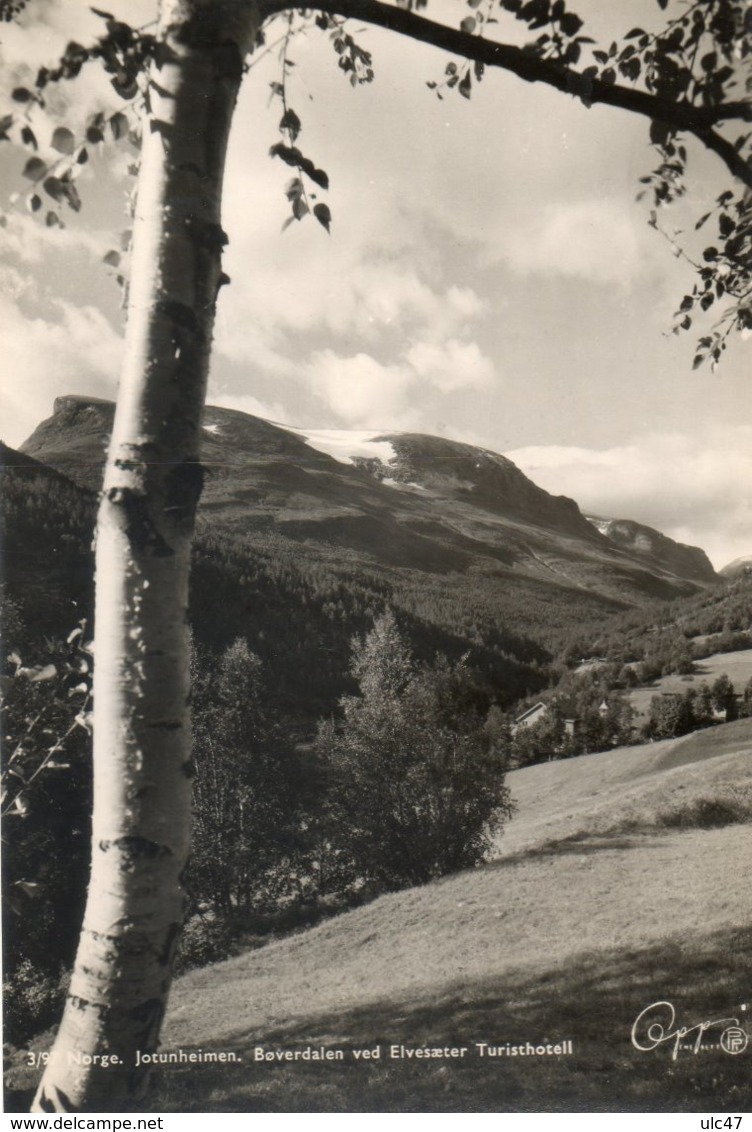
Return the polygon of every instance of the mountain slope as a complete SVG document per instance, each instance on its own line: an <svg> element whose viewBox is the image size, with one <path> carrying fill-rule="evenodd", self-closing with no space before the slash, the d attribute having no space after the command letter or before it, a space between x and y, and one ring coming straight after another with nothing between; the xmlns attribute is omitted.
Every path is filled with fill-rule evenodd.
<svg viewBox="0 0 752 1132"><path fill-rule="evenodd" d="M0 444L0 465L2 469L2 523L3 527L2 574L9 594L14 599L25 622L33 621L37 631L35 635L68 633L80 617L88 615L92 592L91 539L96 503L95 494L49 466ZM6 617L5 630L11 629Z"/></svg>
<svg viewBox="0 0 752 1132"><path fill-rule="evenodd" d="M752 556L743 556L722 567L719 572L721 576L730 580L736 579L740 577L752 575Z"/></svg>
<svg viewBox="0 0 752 1132"><path fill-rule="evenodd" d="M682 576L706 583L716 581L717 577L707 556L701 549L676 542L651 527L630 520L590 518L594 526L613 543Z"/></svg>
<svg viewBox="0 0 752 1132"><path fill-rule="evenodd" d="M619 611L705 590L704 584L611 542L588 522L571 499L551 496L531 482L505 457L445 439L407 434L366 434L296 430L226 409L208 407L204 419L205 486L199 510L191 593L191 618L197 642L216 653L243 635L263 662L275 706L307 732L347 689L351 636L368 631L376 614L391 606L421 660L442 652L454 660L464 655L485 684L487 701L506 705L549 684L551 656L575 630L586 631ZM57 399L53 416L39 425L6 475L21 485L24 455L49 466L90 500L100 483L103 457L115 410L110 402L72 396ZM35 531L22 527L19 555L35 555ZM62 606L57 631L66 635L75 624ZM91 526L79 532L78 545L90 546ZM92 572L88 549L75 569Z"/></svg>
<svg viewBox="0 0 752 1132"><path fill-rule="evenodd" d="M208 407L205 414L203 462L208 471L201 512L209 523L244 534L275 531L296 542L338 546L386 566L406 567L436 574L451 572L518 580L594 595L609 604L639 602L648 597L671 598L717 580L710 567L701 568L701 551L666 553L671 541L655 533L656 552L599 534L569 498L552 496L536 486L505 457L446 439L410 434L376 434L370 441L378 456L346 455L347 435L341 436L339 459L306 440L307 434L226 409ZM58 398L53 417L41 424L21 450L61 470L83 486L95 487L113 411L110 403L75 397Z"/></svg>
<svg viewBox="0 0 752 1132"><path fill-rule="evenodd" d="M504 853L483 867L388 896L311 928L177 978L173 986L149 1103L149 1111L274 1112L718 1111L719 1104L745 1112L749 1101L748 1061L720 1050L714 1030L700 1056L665 1045L648 1053L634 1048L629 1036L636 1017L652 1003L675 1002L681 1025L734 1016L748 996L752 888L735 880L750 869L749 826L663 830L654 823L657 814L724 791L752 799L752 772L748 757L752 720L743 720L688 737L513 771L507 778L520 807L499 844ZM38 1075L22 1050L8 1074L9 1097L21 1108ZM505 1048L567 1042L573 1043L567 1057L510 1056ZM466 1049L463 1056L407 1057L400 1049ZM316 1061L311 1052L342 1050L341 1060ZM492 1058L479 1052L479 1042L505 1050Z"/></svg>

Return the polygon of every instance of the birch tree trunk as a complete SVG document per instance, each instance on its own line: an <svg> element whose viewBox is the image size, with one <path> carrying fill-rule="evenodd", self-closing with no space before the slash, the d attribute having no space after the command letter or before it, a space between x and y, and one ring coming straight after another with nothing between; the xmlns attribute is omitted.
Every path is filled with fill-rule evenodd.
<svg viewBox="0 0 752 1132"><path fill-rule="evenodd" d="M201 488L200 434L215 303L221 280L220 202L227 140L245 57L255 36L253 0L161 0L158 54L151 66L136 210L126 353L97 526L94 717L94 796L92 869L82 934L63 1021L31 1111L114 1110L143 1093L147 1074L137 1055L156 1051L165 1006L175 945L182 925L184 896L181 879L189 851L191 778L189 655L187 612L189 564L195 512Z"/></svg>

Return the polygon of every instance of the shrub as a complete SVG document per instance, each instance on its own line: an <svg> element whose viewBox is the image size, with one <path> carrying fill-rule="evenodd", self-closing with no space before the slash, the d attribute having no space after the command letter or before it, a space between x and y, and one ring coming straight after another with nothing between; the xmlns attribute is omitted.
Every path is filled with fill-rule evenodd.
<svg viewBox="0 0 752 1132"><path fill-rule="evenodd" d="M365 641L355 643L352 671L361 693L341 700L343 720L321 724L317 750L331 773L333 826L349 851L361 878L389 890L423 882L478 864L512 808L505 782L506 756L484 724L471 674L462 663L452 666L443 658L432 666L416 664L391 615L379 617Z"/></svg>
<svg viewBox="0 0 752 1132"><path fill-rule="evenodd" d="M669 810L660 812L657 816L657 823L662 827L683 829L694 828L711 829L733 824L749 822L752 818L752 803L741 798L727 797L725 798L699 798Z"/></svg>
<svg viewBox="0 0 752 1132"><path fill-rule="evenodd" d="M175 965L175 973L179 973L225 959L234 953L237 936L237 929L232 922L213 916L194 915L187 921L180 938Z"/></svg>
<svg viewBox="0 0 752 1132"><path fill-rule="evenodd" d="M23 960L19 965L3 982L3 1011L5 1040L14 1045L21 1045L36 1033L47 1028L60 1016L69 980L68 972L63 971L57 975L41 972L28 960Z"/></svg>

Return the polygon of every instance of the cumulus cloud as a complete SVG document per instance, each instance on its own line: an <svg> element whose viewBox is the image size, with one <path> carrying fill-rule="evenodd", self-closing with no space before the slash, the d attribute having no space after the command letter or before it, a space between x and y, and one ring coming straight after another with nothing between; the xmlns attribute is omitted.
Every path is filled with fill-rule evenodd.
<svg viewBox="0 0 752 1132"><path fill-rule="evenodd" d="M352 426L359 425L367 427L409 427L418 417L411 406L412 396L418 375L406 365L384 365L370 355L362 353L349 357L341 357L329 350L315 353L308 368L315 392L342 421Z"/></svg>
<svg viewBox="0 0 752 1132"><path fill-rule="evenodd" d="M11 299L3 296L0 300L0 323L3 328L3 364L4 380L0 388L0 414L8 430L4 438L10 445L18 445L29 435L40 421L50 415L54 398L65 391L111 398L115 395L122 351L122 340L105 317L94 307L86 306L78 308L64 302L54 304L58 321L25 318Z"/></svg>
<svg viewBox="0 0 752 1132"><path fill-rule="evenodd" d="M752 551L752 426L740 425L735 428L713 431L700 446L695 438L671 433L645 435L629 444L606 449L560 446L532 446L505 453L528 475L545 490L574 497L584 511L607 517L632 519L654 527L678 541L703 547L717 568Z"/></svg>
<svg viewBox="0 0 752 1132"><path fill-rule="evenodd" d="M416 198L417 188L385 176L386 159L358 136L348 150L340 76L331 70L327 44L314 39L296 45L296 51L325 53L315 60L312 73L325 89L317 89L316 106L306 111L303 149L331 170L333 184L327 198L334 214L329 235L310 217L281 233L280 227L289 213L283 190L290 173L268 157L268 146L276 140L276 116L266 108L268 81L278 78L272 60L263 60L240 96L236 142L230 149L223 208L224 224L231 238L224 262L233 284L222 293L216 338L217 355L237 366L248 364L288 378L316 352L326 348L343 357L363 353L373 357L391 356L417 342L441 342L468 337L488 314L488 304L466 280L457 280L430 231L436 221ZM294 83L288 95L302 109ZM358 94L352 94L354 108L364 109Z"/></svg>
<svg viewBox="0 0 752 1132"><path fill-rule="evenodd" d="M226 262L233 284L223 298L216 348L234 362L257 361L259 349L274 368L279 369L285 358L300 352L299 334L326 334L329 339L358 339L370 344L407 336L439 342L480 320L487 308L472 288L427 281L422 270L402 254L374 253L367 240L334 236L322 247L322 235L311 220L308 231L297 229L281 238L273 229L256 237L244 232L228 251Z"/></svg>
<svg viewBox="0 0 752 1132"><path fill-rule="evenodd" d="M637 224L632 210L621 200L589 199L570 202L561 202L545 205L538 213L529 215L526 223L506 232L497 254L519 272L525 274L543 273L580 278L627 287L645 270L645 241L642 231L643 223Z"/></svg>
<svg viewBox="0 0 752 1132"><path fill-rule="evenodd" d="M494 364L481 351L476 342L472 341L465 342L452 338L442 343L418 342L408 350L406 356L407 361L420 376L426 379L444 394L464 389L484 389L491 384L495 376Z"/></svg>
<svg viewBox="0 0 752 1132"><path fill-rule="evenodd" d="M287 412L280 402L265 402L251 395L240 394L236 395L222 392L211 393L208 399L208 405L226 408L280 423L294 423L288 421Z"/></svg>
<svg viewBox="0 0 752 1132"><path fill-rule="evenodd" d="M480 313L483 305L470 289L451 287L442 292L426 283L415 269L399 262L387 263L358 262L358 250L348 249L337 263L321 255L318 265L302 256L295 264L269 263L262 269L237 274L238 285L227 295L226 314L217 341L218 348L235 360L255 360L259 338L283 355L296 345L289 332L328 333L340 338L351 334L373 342L386 334L416 333L435 340L457 329ZM228 266L232 273L232 259L228 256Z"/></svg>
<svg viewBox="0 0 752 1132"><path fill-rule="evenodd" d="M414 343L395 361L385 364L373 356L362 352L352 356L341 356L329 349L314 354L307 369L314 391L340 419L352 425L433 431L421 406L435 402L434 394L447 395L466 389L480 389L489 386L495 377L494 367L474 341L462 341L453 338L443 342L425 341Z"/></svg>
<svg viewBox="0 0 752 1132"><path fill-rule="evenodd" d="M34 267L47 262L50 254L66 256L83 253L100 260L113 243L113 235L102 232L70 227L48 227L37 219L16 212L2 234L2 242L5 253L14 256L19 263Z"/></svg>

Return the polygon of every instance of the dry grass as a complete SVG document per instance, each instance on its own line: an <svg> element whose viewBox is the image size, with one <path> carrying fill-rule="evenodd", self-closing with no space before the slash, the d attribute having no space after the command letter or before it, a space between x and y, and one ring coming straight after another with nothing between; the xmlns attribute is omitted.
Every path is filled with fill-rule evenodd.
<svg viewBox="0 0 752 1132"><path fill-rule="evenodd" d="M724 801L752 811L752 719L745 719L683 737L528 767L511 773L507 780L520 811L498 841L497 852L503 856L518 854L556 840L638 829L651 829L665 824L665 815L690 808L702 799Z"/></svg>
<svg viewBox="0 0 752 1132"><path fill-rule="evenodd" d="M731 929L752 921L752 887L727 885L728 861L752 863L752 838L744 825L720 829L583 840L455 876L443 882L391 895L301 934L217 965L188 973L175 984L164 1036L168 1046L232 1043L245 1035L296 1026L301 1015L329 1013L336 1007L351 1011L383 998L396 1003L446 993L450 987L503 978L523 967L560 967L586 950L615 947L638 950L679 933L692 937L700 923Z"/></svg>
<svg viewBox="0 0 752 1132"><path fill-rule="evenodd" d="M717 1050L672 1061L666 1049L641 1054L630 1045L630 1027L639 1011L655 1000L670 999L688 1023L727 1015L749 1000L752 842L748 825L668 830L656 828L655 818L674 800L709 797L749 782L751 720L678 740L528 768L509 776L520 810L501 843L505 852L483 868L390 896L290 938L177 979L164 1032L164 1049L236 1050L240 1064L160 1067L149 1111L261 1112L460 1111L745 1111L749 1104L749 1056L731 1057ZM573 1057L516 1059L410 1062L388 1059L390 1044L464 1045L474 1054L474 1042L552 1042L572 1040ZM346 1050L343 1063L257 1064L252 1055L255 1044L293 1049L322 1045ZM382 1048L379 1061L357 1062L352 1047Z"/></svg>
<svg viewBox="0 0 752 1132"><path fill-rule="evenodd" d="M383 995L352 1007L344 993L325 1010L310 1012L304 999L293 1020L234 1035L232 1046L244 1059L232 1067L168 1068L159 1073L149 1111L258 1112L646 1112L749 1111L750 1098L748 1058L730 1057L715 1049L695 1057L687 1053L672 1062L667 1049L642 1054L632 1048L629 1036L635 1016L650 1003L667 997L695 1020L723 1017L739 1003L739 989L748 985L750 930L697 933L636 949L620 948L581 953L565 964L511 966L503 976L453 983L427 995L395 996L386 984ZM575 1054L567 1058L479 1059L474 1043L556 1042L569 1039ZM269 1048L303 1049L306 1045L344 1048L346 1060L335 1064L257 1064L252 1053L257 1042ZM393 1044L467 1046L469 1053L463 1060L411 1062L389 1060L389 1048ZM381 1060L358 1063L349 1052L353 1046L381 1047Z"/></svg>

